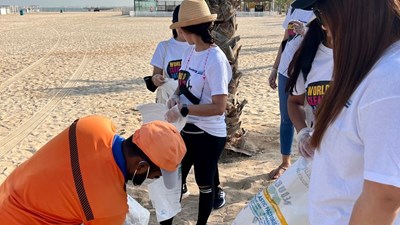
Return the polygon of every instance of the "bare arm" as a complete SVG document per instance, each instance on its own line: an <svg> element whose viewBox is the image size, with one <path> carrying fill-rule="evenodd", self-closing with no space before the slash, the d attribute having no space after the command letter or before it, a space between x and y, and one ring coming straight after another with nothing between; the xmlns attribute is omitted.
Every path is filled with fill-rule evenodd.
<svg viewBox="0 0 400 225"><path fill-rule="evenodd" d="M163 74L163 70L162 69L155 66L153 66L153 71L152 75L160 74L161 76Z"/></svg>
<svg viewBox="0 0 400 225"><path fill-rule="evenodd" d="M165 83L165 79L163 75L163 71L162 69L155 66L153 66L152 81L157 87L160 86Z"/></svg>
<svg viewBox="0 0 400 225"><path fill-rule="evenodd" d="M302 128L307 127L305 120L305 112L304 108L305 94L301 94L303 95L289 95L287 104L289 116L297 132L299 132Z"/></svg>
<svg viewBox="0 0 400 225"><path fill-rule="evenodd" d="M277 69L279 65L282 52L282 45L280 45L277 55L275 59L275 61L273 65L274 66L272 67ZM289 36L289 35L287 28L284 33L282 41L284 41L288 40Z"/></svg>
<svg viewBox="0 0 400 225"><path fill-rule="evenodd" d="M355 205L353 209L352 214L349 225L391 225L394 221L400 210L400 188L394 186L382 184L366 180L365 179L364 186L362 192Z"/></svg>
<svg viewBox="0 0 400 225"><path fill-rule="evenodd" d="M227 95L215 95L213 96L212 97L212 103L210 104L188 105L189 112L189 115L202 116L206 116L221 115L225 112L227 99Z"/></svg>
<svg viewBox="0 0 400 225"><path fill-rule="evenodd" d="M277 86L276 82L277 76L277 70L280 62L282 51L282 44L281 44L278 51L277 55L270 74L268 79L270 87L273 89L275 89ZM283 36L282 42L288 39L289 36L287 28L284 33L284 38Z"/></svg>

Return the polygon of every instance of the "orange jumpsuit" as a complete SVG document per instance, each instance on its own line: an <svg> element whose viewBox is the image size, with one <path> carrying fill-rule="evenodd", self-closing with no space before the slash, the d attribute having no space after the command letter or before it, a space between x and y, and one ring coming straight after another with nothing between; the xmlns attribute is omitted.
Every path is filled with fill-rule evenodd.
<svg viewBox="0 0 400 225"><path fill-rule="evenodd" d="M89 116L78 120L76 134L78 149L78 154L82 178L88 201L92 210L94 219L87 221L77 193L72 173L70 153L68 128L55 137L34 154L33 156L18 167L10 174L0 187L0 225L27 225L70 224L76 225L80 224L91 225L122 225L128 212L127 197L124 187L125 178L114 159L112 149L112 145L115 132L115 127L109 119L99 116Z"/></svg>

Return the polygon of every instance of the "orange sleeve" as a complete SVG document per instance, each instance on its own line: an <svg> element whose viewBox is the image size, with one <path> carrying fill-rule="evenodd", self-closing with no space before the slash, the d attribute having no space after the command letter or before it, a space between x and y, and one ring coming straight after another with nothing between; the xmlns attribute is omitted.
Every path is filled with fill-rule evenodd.
<svg viewBox="0 0 400 225"><path fill-rule="evenodd" d="M111 217L101 218L96 218L95 220L88 222L84 223L84 225L123 225L126 218L126 214L122 214L120 215Z"/></svg>

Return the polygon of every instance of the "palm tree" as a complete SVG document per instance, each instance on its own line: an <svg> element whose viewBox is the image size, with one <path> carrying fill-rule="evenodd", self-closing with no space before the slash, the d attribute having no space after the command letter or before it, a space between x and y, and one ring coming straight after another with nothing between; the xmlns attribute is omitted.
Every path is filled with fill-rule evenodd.
<svg viewBox="0 0 400 225"><path fill-rule="evenodd" d="M238 59L241 46L238 42L240 37L234 35L237 29L236 18L236 10L240 5L240 0L206 0L211 12L218 14L218 19L215 23L212 33L216 43L220 47L227 57L232 66L232 79L229 85L229 90L228 101L226 111L227 135L227 144L225 148L231 150L249 155L252 154L244 149L243 149L245 141L246 131L241 126L240 116L241 116L243 108L247 103L246 99L239 101L237 97L237 91L242 74L238 69Z"/></svg>

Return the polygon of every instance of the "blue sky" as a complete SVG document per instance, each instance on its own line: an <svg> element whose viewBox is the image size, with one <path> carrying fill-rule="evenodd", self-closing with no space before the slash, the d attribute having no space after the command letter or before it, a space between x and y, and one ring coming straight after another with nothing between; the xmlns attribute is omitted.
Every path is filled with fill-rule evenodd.
<svg viewBox="0 0 400 225"><path fill-rule="evenodd" d="M0 0L0 5L18 5L22 6L31 5L38 5L42 7L58 7L65 6L63 7L70 6L129 6L133 5L133 0Z"/></svg>

